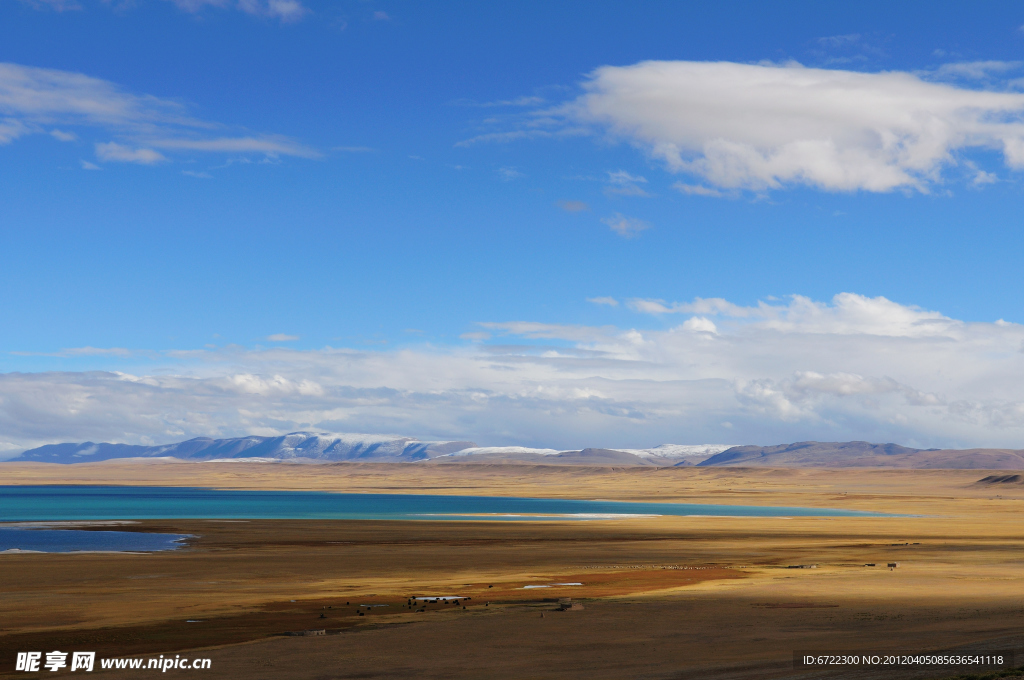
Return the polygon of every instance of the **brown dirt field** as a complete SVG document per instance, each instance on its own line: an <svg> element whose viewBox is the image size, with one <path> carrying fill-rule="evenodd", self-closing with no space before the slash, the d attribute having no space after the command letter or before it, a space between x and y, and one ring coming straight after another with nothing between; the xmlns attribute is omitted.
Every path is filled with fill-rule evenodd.
<svg viewBox="0 0 1024 680"><path fill-rule="evenodd" d="M793 651L931 651L948 648L1016 650L1020 664L1024 655L1024 485L976 485L992 471L596 468L519 465L289 465L168 463L81 465L3 464L3 484L98 483L333 490L347 492L506 495L834 507L914 514L899 518L755 518L669 517L591 522L420 522L255 520L248 522L169 520L139 522L134 529L195 534L187 550L156 554L0 555L0 674L13 673L14 651L95 650L102 656L178 654L213 659L207 678L720 678L945 677L954 671L825 673L793 669ZM468 607L432 604L421 613L407 609L407 596L470 595ZM558 596L583 600L584 611L554 612ZM282 632L324 627L325 637L281 637ZM153 671L108 671L118 677L148 677ZM569 582L585 584L529 590L522 586ZM389 604L368 610L358 617L357 604ZM786 569L790 565L814 563L818 569ZM885 569L887 561L900 561L899 570Z"/></svg>

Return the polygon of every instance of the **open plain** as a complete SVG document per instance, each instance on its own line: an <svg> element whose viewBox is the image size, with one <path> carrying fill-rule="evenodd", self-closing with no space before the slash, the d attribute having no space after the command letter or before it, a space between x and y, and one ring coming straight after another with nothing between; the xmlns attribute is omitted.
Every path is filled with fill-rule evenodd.
<svg viewBox="0 0 1024 680"><path fill-rule="evenodd" d="M717 678L948 677L951 670L810 670L793 668L793 651L926 652L941 650L1013 650L1024 661L1024 483L995 471L965 470L673 468L450 464L316 464L113 462L74 465L4 463L3 484L115 484L381 493L459 494L843 508L902 514L885 518L765 518L661 517L629 520L516 522L281 520L145 520L122 528L192 534L187 549L155 554L0 554L0 674L13 674L16 651L89 650L103 656L180 656L212 658L206 678ZM460 604L412 603L408 597L467 596ZM557 611L557 597L583 601L583 611ZM285 632L323 628L326 636L292 637Z"/></svg>

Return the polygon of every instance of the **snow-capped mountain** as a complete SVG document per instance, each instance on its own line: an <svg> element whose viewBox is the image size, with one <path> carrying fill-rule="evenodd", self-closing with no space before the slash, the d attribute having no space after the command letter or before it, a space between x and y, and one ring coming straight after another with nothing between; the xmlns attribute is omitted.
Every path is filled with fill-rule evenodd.
<svg viewBox="0 0 1024 680"><path fill-rule="evenodd" d="M474 442L423 441L413 438L394 435L349 434L296 432L276 437L251 436L225 439L197 438L174 444L158 446L146 446L89 442L47 445L26 451L12 460L63 463L74 463L122 458L153 458L168 457L197 460L248 458L279 459L309 459L331 461L353 460L368 461L413 461L427 459L475 446Z"/></svg>

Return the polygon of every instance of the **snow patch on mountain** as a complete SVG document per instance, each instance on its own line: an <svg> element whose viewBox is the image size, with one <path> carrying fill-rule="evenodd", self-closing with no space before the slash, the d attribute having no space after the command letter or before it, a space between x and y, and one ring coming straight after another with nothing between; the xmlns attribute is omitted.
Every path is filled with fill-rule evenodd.
<svg viewBox="0 0 1024 680"><path fill-rule="evenodd" d="M446 454L442 457L457 457L490 454L523 454L554 455L565 452L554 449L546 449L512 446L507 447L472 447Z"/></svg>
<svg viewBox="0 0 1024 680"><path fill-rule="evenodd" d="M653 448L643 449L614 449L635 455L642 458L649 458L662 457L669 458L702 457L711 456L731 448L735 445L709 444L688 445L664 444Z"/></svg>

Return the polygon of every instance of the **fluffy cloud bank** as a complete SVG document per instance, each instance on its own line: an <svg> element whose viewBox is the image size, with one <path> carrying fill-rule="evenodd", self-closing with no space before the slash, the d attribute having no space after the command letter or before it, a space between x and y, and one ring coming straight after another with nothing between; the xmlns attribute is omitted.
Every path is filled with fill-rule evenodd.
<svg viewBox="0 0 1024 680"><path fill-rule="evenodd" d="M303 429L356 432L388 432L440 439L472 439L483 445L522 445L561 448L589 446L644 447L664 443L777 443L808 439L893 441L915 446L1024 446L1024 326L1004 322L970 323L888 300L844 293L825 303L801 297L744 307L718 298L682 303L633 299L626 304L645 313L680 315L680 324L661 330L556 325L528 322L486 323L490 342L442 349L423 347L392 351L247 349L233 348L156 354L156 366L121 349L105 357L121 371L17 373L0 374L0 453L55 441L108 441L162 443L200 435L272 434Z"/></svg>
<svg viewBox="0 0 1024 680"><path fill-rule="evenodd" d="M74 142L78 136L65 130L69 128L92 129L105 136L114 135L118 140L95 143L95 154L99 161L151 164L166 160L163 154L183 151L317 157L319 153L295 141L278 135L226 136L224 126L195 118L179 103L147 95L133 94L108 81L73 72L32 67L9 63L0 63L0 144L7 144L24 135L47 133L64 142Z"/></svg>
<svg viewBox="0 0 1024 680"><path fill-rule="evenodd" d="M585 93L560 111L574 123L594 124L644 149L667 164L672 171L689 173L720 189L768 190L793 185L807 185L831 191L888 191L899 188L924 190L941 179L944 170L959 163L957 154L972 147L999 151L1007 168L1024 168L1024 94L964 88L928 80L908 72L867 73L802 67L798 64L758 65L720 62L649 61L623 67L607 66L596 69L584 85ZM964 75L962 65L949 65L936 76ZM679 184L684 192L714 195L711 189ZM993 63L986 61L985 72L993 70ZM982 183L991 178L975 173Z"/></svg>

